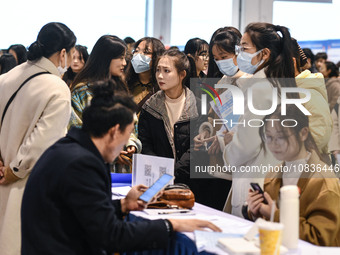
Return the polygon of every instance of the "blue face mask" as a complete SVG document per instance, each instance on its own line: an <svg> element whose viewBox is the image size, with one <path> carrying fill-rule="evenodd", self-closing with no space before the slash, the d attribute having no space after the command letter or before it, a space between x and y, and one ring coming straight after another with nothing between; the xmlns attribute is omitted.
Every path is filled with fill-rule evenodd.
<svg viewBox="0 0 340 255"><path fill-rule="evenodd" d="M229 58L229 59L220 60L218 61L214 60L219 69L222 74L229 76L233 76L237 73L238 69L238 66L235 65L233 61L233 58Z"/></svg>
<svg viewBox="0 0 340 255"><path fill-rule="evenodd" d="M237 59L238 66L240 70L246 73L250 74L254 74L254 73L257 69L264 61L264 60L259 61L257 64L253 65L251 63L252 59L259 54L262 50L260 50L254 53L253 54L242 51L238 54Z"/></svg>
<svg viewBox="0 0 340 255"><path fill-rule="evenodd" d="M151 58L145 55L139 53L135 55L134 55L131 61L133 67L136 73L141 73L150 70L150 66Z"/></svg>

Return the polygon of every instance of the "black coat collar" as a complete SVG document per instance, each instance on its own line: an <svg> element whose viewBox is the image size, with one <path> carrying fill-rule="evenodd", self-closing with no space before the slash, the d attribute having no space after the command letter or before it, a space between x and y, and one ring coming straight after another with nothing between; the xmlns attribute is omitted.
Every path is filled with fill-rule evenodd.
<svg viewBox="0 0 340 255"><path fill-rule="evenodd" d="M80 128L72 127L69 131L67 135L67 137L75 141L83 147L91 152L99 158L105 165L106 163L97 148L92 141L89 135L81 129Z"/></svg>

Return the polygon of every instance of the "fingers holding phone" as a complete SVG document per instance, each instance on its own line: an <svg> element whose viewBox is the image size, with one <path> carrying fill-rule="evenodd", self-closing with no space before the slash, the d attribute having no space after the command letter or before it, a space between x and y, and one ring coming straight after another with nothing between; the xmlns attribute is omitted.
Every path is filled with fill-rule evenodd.
<svg viewBox="0 0 340 255"><path fill-rule="evenodd" d="M147 204L143 201L139 200L139 197L147 190L147 186L143 185L136 185L138 186L133 186L124 199L121 199L121 205L122 211L123 213L127 213L130 211L137 210L141 210L145 209L146 205Z"/></svg>
<svg viewBox="0 0 340 255"><path fill-rule="evenodd" d="M268 204L268 202L264 196L263 193L264 195L264 193L261 187L258 183L250 183L251 186L254 191L258 191L259 194L262 194L263 199L263 203Z"/></svg>
<svg viewBox="0 0 340 255"><path fill-rule="evenodd" d="M258 191L254 191L251 189L249 189L248 197L247 199L248 209L252 214L255 217L260 217L260 209L264 199L262 193L261 195Z"/></svg>

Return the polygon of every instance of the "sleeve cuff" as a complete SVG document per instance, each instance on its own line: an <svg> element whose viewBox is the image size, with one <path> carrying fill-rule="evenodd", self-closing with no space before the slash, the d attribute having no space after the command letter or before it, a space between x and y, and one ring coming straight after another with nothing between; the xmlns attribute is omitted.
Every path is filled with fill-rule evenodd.
<svg viewBox="0 0 340 255"><path fill-rule="evenodd" d="M119 200L112 200L112 203L115 208L116 211L115 212L116 216L120 219L123 219L124 215L125 216L122 211L121 205L121 201Z"/></svg>
<svg viewBox="0 0 340 255"><path fill-rule="evenodd" d="M218 142L220 146L220 150L223 152L225 148L224 138L220 136L216 136L218 140Z"/></svg>
<svg viewBox="0 0 340 255"><path fill-rule="evenodd" d="M165 219L164 221L167 231L170 237L171 235L172 237L173 232L174 232L172 224L168 219Z"/></svg>
<svg viewBox="0 0 340 255"><path fill-rule="evenodd" d="M25 178L29 173L31 170L29 171L21 168L24 168L22 164L20 165L16 164L16 162L12 162L9 166L10 169L12 169L11 172L17 177L21 179Z"/></svg>
<svg viewBox="0 0 340 255"><path fill-rule="evenodd" d="M133 146L136 148L136 153L140 153L142 150L142 145L139 139L137 138L131 138L128 140L128 144L127 142L126 147Z"/></svg>

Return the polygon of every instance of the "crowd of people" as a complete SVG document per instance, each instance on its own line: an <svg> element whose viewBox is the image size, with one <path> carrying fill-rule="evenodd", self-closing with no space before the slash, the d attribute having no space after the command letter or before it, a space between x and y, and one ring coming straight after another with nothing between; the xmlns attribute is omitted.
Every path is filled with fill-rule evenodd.
<svg viewBox="0 0 340 255"><path fill-rule="evenodd" d="M166 247L173 231L191 231L204 228L220 231L218 227L207 221L174 219L142 222L127 222L122 219L130 210L143 210L147 204L137 199L147 188L141 185L132 188L126 198L112 202L110 172L131 173L132 154L139 153L175 159L174 171L175 183L186 183L195 194L196 202L242 217L253 220L259 217L270 219L271 208L275 207L275 221L279 220L280 209L277 202L281 185L297 185L300 190L300 238L314 244L326 246L340 246L340 187L338 178L340 151L340 126L339 121L340 87L339 66L328 60L326 52L314 54L310 49L302 49L286 27L260 22L248 24L243 33L233 27L221 27L214 32L209 43L199 38L189 39L182 52L175 46L166 46L157 38L145 37L136 41L129 36L123 40L113 35L102 35L89 53L86 46L76 45L76 35L65 24L54 22L44 25L36 39L28 48L17 43L1 53L0 62L0 248L2 254L95 254ZM214 124L221 117L212 104L204 106L200 96L211 79L219 85L228 84L242 91L244 95L244 113L239 118L235 129ZM232 166L236 171L202 173L200 178L192 178L193 165L198 162L207 165ZM256 166L281 166L286 172L245 171L241 169ZM303 91L309 91L310 97L301 105L283 104L281 100L306 99ZM250 182L258 183L265 191L264 195L250 189ZM217 98L229 89L220 88L215 90ZM309 171L317 165L323 172ZM258 120L262 125L244 125ZM202 108L208 106L207 114L202 114ZM284 125L288 119L295 124ZM301 108L305 108L309 115L302 112Z"/></svg>

